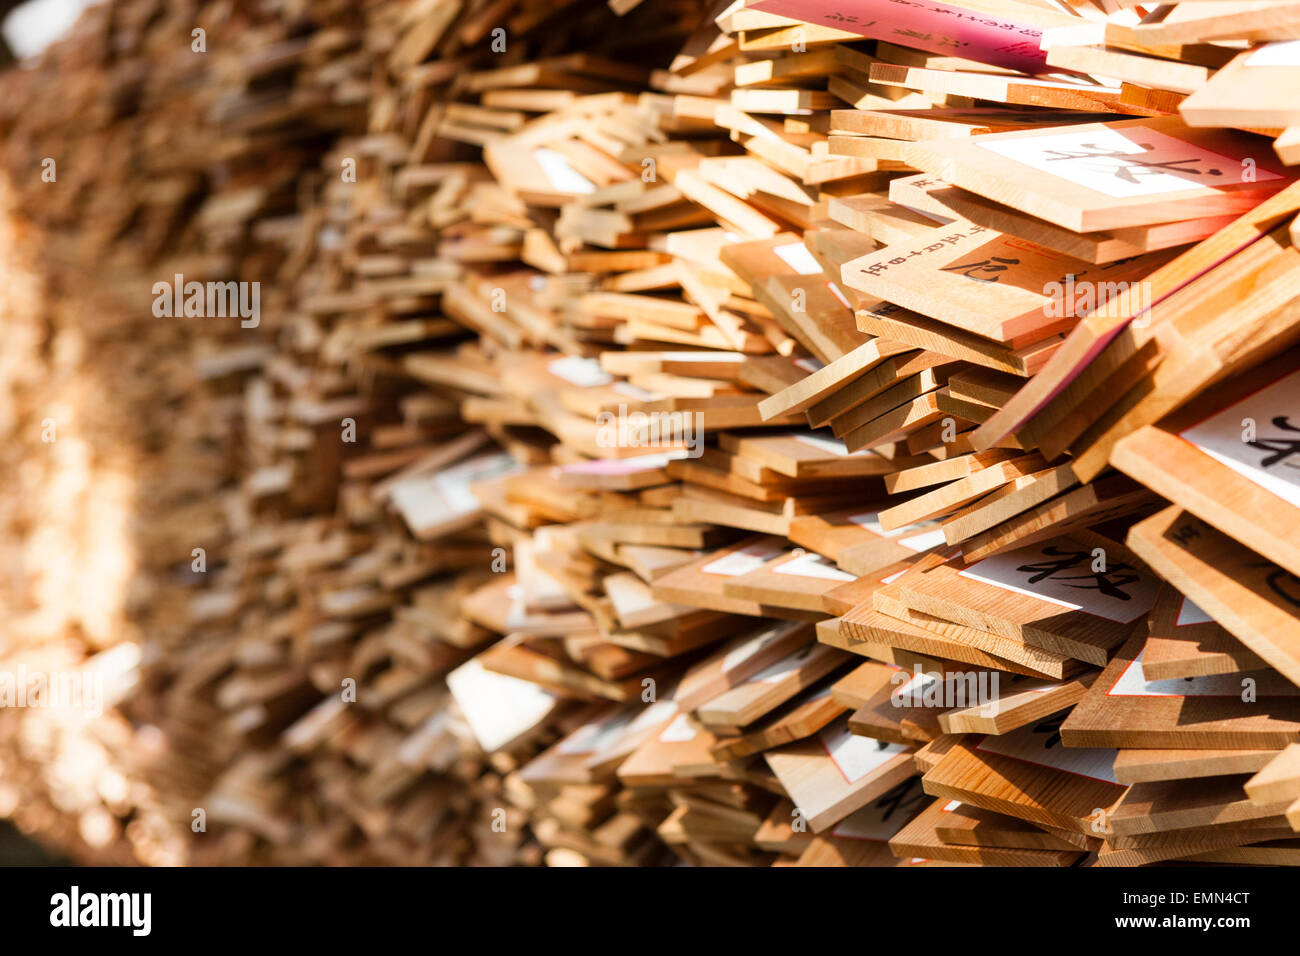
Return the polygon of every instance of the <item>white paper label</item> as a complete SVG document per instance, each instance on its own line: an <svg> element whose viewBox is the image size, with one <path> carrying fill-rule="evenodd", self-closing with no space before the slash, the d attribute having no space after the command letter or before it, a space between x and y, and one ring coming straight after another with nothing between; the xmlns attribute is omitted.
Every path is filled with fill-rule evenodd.
<svg viewBox="0 0 1300 956"><path fill-rule="evenodd" d="M560 191L570 193L593 193L596 189L596 185L572 167L568 159L558 152L542 147L533 150L533 156L554 188Z"/></svg>
<svg viewBox="0 0 1300 956"><path fill-rule="evenodd" d="M1212 458L1295 507L1300 507L1300 371L1288 375L1182 432L1181 437ZM1253 442L1245 441L1251 421L1255 432Z"/></svg>
<svg viewBox="0 0 1300 956"><path fill-rule="evenodd" d="M808 274L821 273L822 269L803 242L794 242L785 245L774 247L773 251L778 256L799 274Z"/></svg>
<svg viewBox="0 0 1300 956"><path fill-rule="evenodd" d="M550 373L578 387L592 387L606 385L613 381L613 376L604 370L597 359L574 356L567 356L550 361L547 366Z"/></svg>
<svg viewBox="0 0 1300 956"><path fill-rule="evenodd" d="M985 559L960 572L961 576L1119 623L1130 623L1149 611L1153 605L1160 583L1153 575L1142 572L1122 561L1106 559L1104 571L1093 571L1095 559L1092 550L1066 536Z"/></svg>
<svg viewBox="0 0 1300 956"><path fill-rule="evenodd" d="M1179 627L1210 623L1215 620L1188 598L1183 597L1175 624Z"/></svg>
<svg viewBox="0 0 1300 956"><path fill-rule="evenodd" d="M817 578L834 581L847 582L857 580L854 576L839 569L825 559L820 555L810 552L806 553L776 567L774 571L778 574Z"/></svg>
<svg viewBox="0 0 1300 956"><path fill-rule="evenodd" d="M892 533L884 531L879 522L877 513L859 513L848 516L847 520L852 523L871 531L875 534L884 537L889 537Z"/></svg>
<svg viewBox="0 0 1300 956"><path fill-rule="evenodd" d="M613 745L631 724L635 715L634 711L625 711L582 726L563 740L556 747L557 753L568 755L577 755L593 753Z"/></svg>
<svg viewBox="0 0 1300 956"><path fill-rule="evenodd" d="M943 685L943 680L940 674L936 672L922 672L914 676L894 692L897 696L893 699L904 701L910 699L923 702L925 692L936 684Z"/></svg>
<svg viewBox="0 0 1300 956"><path fill-rule="evenodd" d="M522 588L518 585L511 585L506 592L509 602L505 622L506 627L509 632L525 628L528 623L528 616Z"/></svg>
<svg viewBox="0 0 1300 956"><path fill-rule="evenodd" d="M663 468L669 461L676 460L687 456L689 450L681 449L672 451L620 459L599 459L572 463L561 466L559 470L564 474L587 475L608 477L626 475Z"/></svg>
<svg viewBox="0 0 1300 956"><path fill-rule="evenodd" d="M1157 131L1140 126L1123 129L1108 128L1083 130L1054 135L1001 139L996 136L976 137L977 145L1019 163L1115 198L1129 198L1180 192L1201 187L1207 189L1240 183L1240 161L1199 147ZM1260 165L1256 169L1256 182L1266 182L1283 178Z"/></svg>
<svg viewBox="0 0 1300 956"><path fill-rule="evenodd" d="M638 715L629 727L629 733L638 733L669 719L678 709L677 701L670 699L657 701Z"/></svg>
<svg viewBox="0 0 1300 956"><path fill-rule="evenodd" d="M617 382L612 387L615 391L639 401L648 402L659 400L665 396L627 382Z"/></svg>
<svg viewBox="0 0 1300 956"><path fill-rule="evenodd" d="M480 505L475 495L471 492L469 478L463 475L444 474L434 474L433 483L453 514L469 513L478 509Z"/></svg>
<svg viewBox="0 0 1300 956"><path fill-rule="evenodd" d="M1280 42L1270 43L1256 50L1246 58L1245 65L1252 67L1295 67L1300 66L1300 39Z"/></svg>
<svg viewBox="0 0 1300 956"><path fill-rule="evenodd" d="M864 513L849 516L848 520L880 536L895 539L897 543L916 553L924 552L945 543L945 539L941 524L936 521L930 520L919 522L890 531L883 530L876 513Z"/></svg>
<svg viewBox="0 0 1300 956"><path fill-rule="evenodd" d="M775 641L787 635L799 626L798 622L784 622L767 627L757 634L743 642L723 657L722 670L724 674L729 672Z"/></svg>
<svg viewBox="0 0 1300 956"><path fill-rule="evenodd" d="M701 572L729 576L738 576L753 571L781 553L783 549L762 545L752 545L729 553L702 567Z"/></svg>
<svg viewBox="0 0 1300 956"><path fill-rule="evenodd" d="M812 643L772 665L750 678L750 682L769 684L777 684L795 672L806 663L819 645Z"/></svg>
<svg viewBox="0 0 1300 956"><path fill-rule="evenodd" d="M822 730L817 737L847 782L851 784L884 765L897 755L906 751L906 747L854 734L849 731L846 721L840 721Z"/></svg>
<svg viewBox="0 0 1300 956"><path fill-rule="evenodd" d="M1065 748L1060 744L1059 718L1052 718L1017 729L1009 734L987 736L975 747L976 751L1013 758L1029 763L1112 783L1118 783L1113 767L1118 750L1099 748Z"/></svg>
<svg viewBox="0 0 1300 956"><path fill-rule="evenodd" d="M937 527L931 530L912 535L897 538L899 544L917 553L929 550L946 542L942 527Z"/></svg>
<svg viewBox="0 0 1300 956"><path fill-rule="evenodd" d="M1106 696L1159 697L1241 697L1244 689L1241 674L1222 674L1151 681L1146 679L1142 665L1143 651L1128 665L1108 692ZM1270 687L1268 696L1292 696L1300 693L1300 688L1288 684L1276 688Z"/></svg>
<svg viewBox="0 0 1300 956"><path fill-rule="evenodd" d="M659 353L658 354L661 361L681 362L727 362L739 364L746 360L742 353L728 352L698 351L672 351Z"/></svg>
<svg viewBox="0 0 1300 956"><path fill-rule="evenodd" d="M510 455L502 453L479 456L437 472L432 477L432 483L454 516L479 510L480 504L470 489L471 484L520 471L520 466Z"/></svg>
<svg viewBox="0 0 1300 956"><path fill-rule="evenodd" d="M1005 674L1003 679L1010 682L1003 695L1004 700L1023 694L1040 694L1049 692L1061 686L1060 682L1045 680L1040 680L1020 675L1011 675L1009 679Z"/></svg>
<svg viewBox="0 0 1300 956"><path fill-rule="evenodd" d="M814 434L802 433L791 433L788 437L814 448L822 452L840 457L854 457L874 454L870 449L862 449L851 454L842 440Z"/></svg>
<svg viewBox="0 0 1300 956"><path fill-rule="evenodd" d="M901 827L898 821L882 819L880 813L863 810L853 814L832 828L831 835L837 838L886 843Z"/></svg>
<svg viewBox="0 0 1300 956"><path fill-rule="evenodd" d="M683 713L677 715L659 735L659 741L667 743L672 743L689 741L697 735L698 731L689 720L688 715Z"/></svg>
<svg viewBox="0 0 1300 956"><path fill-rule="evenodd" d="M532 682L489 671L476 659L472 659L447 675L447 685L479 744L486 752L491 753L508 744L533 727L551 711L556 701L554 695Z"/></svg>
<svg viewBox="0 0 1300 956"><path fill-rule="evenodd" d="M907 823L916 804L924 802L926 798L921 789L920 778L914 777L844 819L831 830L831 835L837 838L881 842L886 842L892 837Z"/></svg>

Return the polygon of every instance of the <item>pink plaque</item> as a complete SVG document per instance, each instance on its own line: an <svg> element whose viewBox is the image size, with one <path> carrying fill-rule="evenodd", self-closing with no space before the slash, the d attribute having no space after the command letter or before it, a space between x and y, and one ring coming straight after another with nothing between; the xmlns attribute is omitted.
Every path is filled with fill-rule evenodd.
<svg viewBox="0 0 1300 956"><path fill-rule="evenodd" d="M1030 74L1051 73L1040 45L1042 32L1040 28L992 14L928 0L761 0L751 5L754 9L937 54L955 56Z"/></svg>

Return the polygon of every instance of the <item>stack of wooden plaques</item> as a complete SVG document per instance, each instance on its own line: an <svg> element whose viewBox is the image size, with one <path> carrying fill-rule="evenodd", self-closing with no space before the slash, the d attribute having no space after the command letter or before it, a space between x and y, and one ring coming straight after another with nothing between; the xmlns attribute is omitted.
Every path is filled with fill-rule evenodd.
<svg viewBox="0 0 1300 956"><path fill-rule="evenodd" d="M623 865L1128 866L1163 862L1300 864L1300 410L1300 106L1300 1L1140 4L1123 0L855 0L832 7L801 1L394 0L247 4L114 0L30 69L5 76L0 121L9 216L25 230L42 302L23 326L33 362L114 384L94 417L0 365L21 398L3 425L32 460L47 416L141 474L125 501L107 617L59 615L46 511L7 501L3 551L37 555L13 589L27 620L3 667L53 647L124 685L105 714L34 750L54 715L32 708L4 726L0 763L20 768L0 810L78 855L180 862ZM256 288L261 313L214 312L188 280ZM31 473L91 497L83 459L57 457ZM69 781L64 759L92 739L102 755L93 781Z"/></svg>

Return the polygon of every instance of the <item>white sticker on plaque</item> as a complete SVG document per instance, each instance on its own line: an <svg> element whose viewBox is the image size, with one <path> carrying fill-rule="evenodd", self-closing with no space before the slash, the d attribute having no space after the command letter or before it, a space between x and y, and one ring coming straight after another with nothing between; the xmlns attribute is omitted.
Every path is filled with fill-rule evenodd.
<svg viewBox="0 0 1300 956"><path fill-rule="evenodd" d="M1243 690L1243 675L1239 673L1156 680L1148 680L1145 676L1141 661L1146 651L1142 651L1125 669L1108 692L1107 696L1162 697L1241 697ZM1300 694L1300 689L1288 683L1282 686L1268 688L1268 696L1291 696Z"/></svg>
<svg viewBox="0 0 1300 956"><path fill-rule="evenodd" d="M897 744L884 742L851 733L845 720L832 725L819 733L819 740L847 782L851 784L887 763L898 754L906 752L908 748Z"/></svg>
<svg viewBox="0 0 1300 956"><path fill-rule="evenodd" d="M745 357L743 353L710 351L670 351L658 353L661 360L672 362L725 362L737 364L743 364Z"/></svg>
<svg viewBox="0 0 1300 956"><path fill-rule="evenodd" d="M575 169L566 157L551 149L541 147L534 150L532 155L553 187L559 191L582 194L595 192L596 185Z"/></svg>
<svg viewBox="0 0 1300 956"><path fill-rule="evenodd" d="M1025 726L1008 734L987 736L975 747L976 751L1013 758L1025 762L1095 779L1118 784L1113 767L1118 750L1102 748L1065 748L1060 744L1059 720L1048 720Z"/></svg>
<svg viewBox="0 0 1300 956"><path fill-rule="evenodd" d="M645 402L656 401L665 396L627 382L617 382L612 385L613 389L623 395Z"/></svg>
<svg viewBox="0 0 1300 956"><path fill-rule="evenodd" d="M1285 41L1270 43L1254 51L1245 61L1245 66L1256 67L1295 67L1300 66L1300 40Z"/></svg>
<svg viewBox="0 0 1300 956"><path fill-rule="evenodd" d="M831 835L837 838L886 843L901 827L895 819L885 820L875 808L868 808L851 815L832 828Z"/></svg>
<svg viewBox="0 0 1300 956"><path fill-rule="evenodd" d="M1199 187L1212 188L1240 183L1240 161L1141 126L1122 129L1107 128L1068 132L1063 134L1003 139L977 137L979 146L1016 162L1115 198L1130 198L1180 192ZM1260 165L1256 170L1256 182L1267 182L1283 178Z"/></svg>
<svg viewBox="0 0 1300 956"><path fill-rule="evenodd" d="M1175 624L1180 627L1214 622L1213 618L1188 598L1183 597Z"/></svg>
<svg viewBox="0 0 1300 956"><path fill-rule="evenodd" d="M913 701L917 703L922 702L926 693L936 685L943 685L944 681L941 675L936 672L919 672L909 679L903 685L891 693L892 703ZM910 706L915 704L906 704Z"/></svg>
<svg viewBox="0 0 1300 956"><path fill-rule="evenodd" d="M576 730L557 745L556 750L558 754L575 755L593 753L613 744L618 738L631 724L636 715L635 711L625 711L585 725Z"/></svg>
<svg viewBox="0 0 1300 956"><path fill-rule="evenodd" d="M678 704L674 699L658 700L640 713L628 728L630 733L636 733L644 731L655 725L667 720L678 711Z"/></svg>
<svg viewBox="0 0 1300 956"><path fill-rule="evenodd" d="M816 648L821 645L813 643L786 657L753 676L749 682L769 684L776 684L796 671L808 661Z"/></svg>
<svg viewBox="0 0 1300 956"><path fill-rule="evenodd" d="M670 461L686 457L688 452L684 449L667 452L657 453L621 459L598 459L571 463L560 466L559 471L563 474L586 475L606 477L629 475L662 468Z"/></svg>
<svg viewBox="0 0 1300 956"><path fill-rule="evenodd" d="M944 533L939 522L930 520L919 522L890 531L883 530L876 513L864 513L849 516L848 520L880 536L895 539L897 543L917 553L923 552L945 543Z"/></svg>
<svg viewBox="0 0 1300 956"><path fill-rule="evenodd" d="M783 552L781 548L763 545L752 545L729 553L703 566L700 570L706 573L730 576L737 576L745 574L756 569Z"/></svg>
<svg viewBox="0 0 1300 956"><path fill-rule="evenodd" d="M1129 623L1151 610L1159 587L1158 579L1122 561L1107 560L1104 571L1093 572L1093 550L1067 537L1060 538L987 558L958 573L964 577L1120 623Z"/></svg>
<svg viewBox="0 0 1300 956"><path fill-rule="evenodd" d="M834 455L838 457L853 457L874 454L870 449L862 449L856 452L850 452L842 440L814 434L800 433L792 433L788 437L828 454Z"/></svg>
<svg viewBox="0 0 1300 956"><path fill-rule="evenodd" d="M782 622L770 626L746 640L723 657L722 672L727 673L779 638L784 636L799 626L799 622Z"/></svg>
<svg viewBox="0 0 1300 956"><path fill-rule="evenodd" d="M818 554L811 552L806 553L775 568L774 572L778 574L817 578L834 581L847 582L856 580L855 576L839 569Z"/></svg>
<svg viewBox="0 0 1300 956"><path fill-rule="evenodd" d="M1049 692L1061 686L1060 682L1048 680L1040 680L1022 675L1013 675L1009 679L1004 676L1003 680L1008 680L1008 684L1003 695L1004 699L1021 694L1040 694Z"/></svg>
<svg viewBox="0 0 1300 956"><path fill-rule="evenodd" d="M556 706L558 698L535 683L486 670L476 657L447 674L446 682L477 741L485 752L491 753L505 746L538 724Z"/></svg>
<svg viewBox="0 0 1300 956"><path fill-rule="evenodd" d="M659 735L659 740L668 743L683 742L691 740L697 735L698 731L690 722L687 714L682 713L677 715Z"/></svg>
<svg viewBox="0 0 1300 956"><path fill-rule="evenodd" d="M549 361L547 368L551 374L563 379L573 385L581 387L593 387L609 384L614 380L612 375L604 370L597 359L574 356L566 356Z"/></svg>
<svg viewBox="0 0 1300 956"><path fill-rule="evenodd" d="M1286 376L1180 433L1181 437L1209 456L1293 506L1300 507L1300 370ZM1252 442L1243 441L1246 419L1254 421L1255 434Z"/></svg>
<svg viewBox="0 0 1300 956"><path fill-rule="evenodd" d="M473 483L503 476L520 470L518 463L508 454L500 453L479 456L434 473L430 481L453 516L466 514L479 510L480 503L469 487Z"/></svg>
<svg viewBox="0 0 1300 956"><path fill-rule="evenodd" d="M778 246L773 248L774 253L798 273L802 275L820 273L824 271L802 241Z"/></svg>
<svg viewBox="0 0 1300 956"><path fill-rule="evenodd" d="M926 800L926 795L921 791L919 777L914 777L888 792L867 806L849 815L831 830L831 836L841 838L885 843L908 822L913 806Z"/></svg>

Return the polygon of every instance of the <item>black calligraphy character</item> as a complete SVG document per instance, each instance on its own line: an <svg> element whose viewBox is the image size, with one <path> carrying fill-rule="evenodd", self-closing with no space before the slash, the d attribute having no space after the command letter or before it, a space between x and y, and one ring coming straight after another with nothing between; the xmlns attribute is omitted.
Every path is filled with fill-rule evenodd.
<svg viewBox="0 0 1300 956"><path fill-rule="evenodd" d="M883 810L881 817L882 821L887 821L896 811L910 808L924 800L926 795L917 786L919 777L912 777L899 784L883 795L876 801L875 806Z"/></svg>
<svg viewBox="0 0 1300 956"><path fill-rule="evenodd" d="M1032 733L1047 735L1044 744L1044 749L1049 749L1061 742L1060 728L1065 718L1064 713L1055 717L1041 721L1033 727Z"/></svg>
<svg viewBox="0 0 1300 956"><path fill-rule="evenodd" d="M1268 468L1285 461L1294 455L1300 454L1300 439L1287 439L1281 437L1263 440L1253 440L1246 443L1253 447L1274 453L1261 460L1260 467ZM1286 432L1300 435L1300 427L1296 427L1290 424L1288 415L1281 415L1271 419L1272 426Z"/></svg>
<svg viewBox="0 0 1300 956"><path fill-rule="evenodd" d="M1219 168L1200 169L1190 168L1195 164L1202 163L1202 157L1186 157L1179 159L1171 159L1157 162L1139 159L1135 155L1093 144L1083 143L1079 150L1067 150L1049 149L1044 151L1044 158L1048 161L1079 159L1113 159L1118 165L1096 167L1101 171L1111 172L1120 180L1134 184L1139 183L1141 177L1181 172L1193 175L1219 176L1223 173ZM1155 148L1149 143L1138 143L1141 148L1150 151Z"/></svg>
<svg viewBox="0 0 1300 956"><path fill-rule="evenodd" d="M1042 549L1041 554L1058 559L1020 566L1016 570L1031 573L1027 583L1035 583L1051 577L1058 572L1074 567L1087 558L1087 552L1063 552L1055 546L1047 546Z"/></svg>
<svg viewBox="0 0 1300 956"><path fill-rule="evenodd" d="M1028 580L1031 584L1048 578L1067 587L1078 589L1094 589L1109 597L1127 601L1132 597L1123 590L1124 586L1139 581L1140 577L1132 566L1124 562L1106 565L1103 570L1074 575L1062 575L1058 573L1075 567L1090 556L1085 552L1062 552L1054 546L1047 546L1040 551L1044 556L1054 557L1059 560L1020 566L1016 570L1033 573ZM1076 584L1068 583L1073 581L1084 582Z"/></svg>
<svg viewBox="0 0 1300 956"><path fill-rule="evenodd" d="M1269 561L1259 561L1248 565L1255 568L1268 568L1269 572L1265 577L1265 582L1278 597L1295 607L1300 607L1300 578Z"/></svg>
<svg viewBox="0 0 1300 956"><path fill-rule="evenodd" d="M1272 590L1281 598L1293 606L1300 607L1300 578L1278 566L1267 576L1266 580Z"/></svg>
<svg viewBox="0 0 1300 956"><path fill-rule="evenodd" d="M996 274L1005 271L1009 265L1018 265L1021 261L1017 258L1008 258L993 256L979 261L942 268L941 271L960 271L965 277L984 282L997 282L1001 276ZM993 274L991 278L984 278L975 274L981 271Z"/></svg>
<svg viewBox="0 0 1300 956"><path fill-rule="evenodd" d="M1082 580L1088 583L1074 584L1066 584L1067 587L1082 589L1095 589L1106 596L1126 601L1131 599L1131 595L1122 590L1125 585L1136 583L1140 580L1140 576L1128 563L1117 563L1106 567L1103 571L1091 573L1087 575L1069 576L1058 579L1063 582L1070 580Z"/></svg>

